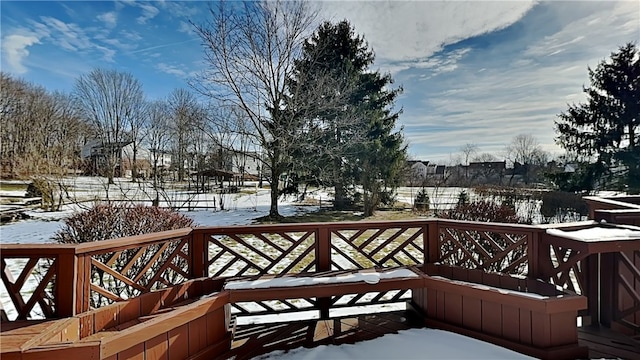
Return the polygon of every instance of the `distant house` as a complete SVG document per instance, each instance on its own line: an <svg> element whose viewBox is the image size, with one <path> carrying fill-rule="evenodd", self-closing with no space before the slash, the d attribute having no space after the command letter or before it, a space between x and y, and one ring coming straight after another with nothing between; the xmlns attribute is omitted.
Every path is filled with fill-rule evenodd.
<svg viewBox="0 0 640 360"><path fill-rule="evenodd" d="M429 161L412 160L407 161L408 169L408 180L410 184L415 184L420 183L426 179L428 172L428 167Z"/></svg>
<svg viewBox="0 0 640 360"><path fill-rule="evenodd" d="M87 172L92 175L106 175L110 157L115 155L115 163L114 176L122 176L122 170L123 148L130 145L132 142L120 142L106 143L100 140L95 139L87 142L81 149L81 158L87 162Z"/></svg>
<svg viewBox="0 0 640 360"><path fill-rule="evenodd" d="M424 185L424 182L428 180L436 180L445 178L446 172L446 166L442 165L431 164L429 161L415 160L411 160L407 162L407 184L411 186L412 185Z"/></svg>
<svg viewBox="0 0 640 360"><path fill-rule="evenodd" d="M156 166L160 169L167 170L171 167L172 159L171 153L169 151L153 149L148 149L148 159L152 168Z"/></svg>
<svg viewBox="0 0 640 360"><path fill-rule="evenodd" d="M260 177L263 173L262 169L263 165L262 161L260 159L260 154L256 152L236 152L233 157L233 172L240 174L249 175L249 178L256 178Z"/></svg>
<svg viewBox="0 0 640 360"><path fill-rule="evenodd" d="M112 143L105 143L100 140L95 139L87 142L81 150L81 156L88 164L88 173L92 175L105 175L108 162L108 157L112 154L116 156L115 170L114 175L128 177L132 175L133 164L134 160L134 145L132 141L127 141ZM150 176L153 169L154 161L157 161L157 165L159 169L168 169L171 164L171 157L169 153L165 151L154 151L138 145L135 158L136 167L139 176L144 177Z"/></svg>
<svg viewBox="0 0 640 360"><path fill-rule="evenodd" d="M491 162L470 162L467 169L469 177L473 178L485 183L501 183L504 176L506 172L506 161L495 161Z"/></svg>

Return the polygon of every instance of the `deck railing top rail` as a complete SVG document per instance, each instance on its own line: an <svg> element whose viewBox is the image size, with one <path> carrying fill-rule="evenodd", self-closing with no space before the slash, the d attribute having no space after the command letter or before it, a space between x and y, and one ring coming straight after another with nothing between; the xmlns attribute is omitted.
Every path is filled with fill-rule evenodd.
<svg viewBox="0 0 640 360"><path fill-rule="evenodd" d="M12 257L16 255L42 255L73 254L77 255L84 254L93 254L108 251L108 252L119 251L165 241L169 239L178 238L188 236L192 233L193 228L182 228L180 229L126 237L86 243L74 244L58 244L54 243L48 244L8 244L4 243L0 244L0 248L3 257Z"/></svg>

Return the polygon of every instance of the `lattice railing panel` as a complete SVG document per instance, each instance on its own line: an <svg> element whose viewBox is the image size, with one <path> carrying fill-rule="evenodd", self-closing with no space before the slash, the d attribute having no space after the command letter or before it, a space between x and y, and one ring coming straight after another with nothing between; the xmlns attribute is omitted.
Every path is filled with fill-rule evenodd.
<svg viewBox="0 0 640 360"><path fill-rule="evenodd" d="M351 230L333 230L331 238L331 265L333 270L341 270L362 269L374 267L389 267L409 265L416 265L424 263L423 227L398 227L397 228L363 229L357 231Z"/></svg>
<svg viewBox="0 0 640 360"><path fill-rule="evenodd" d="M305 232L288 232L245 234L211 235L209 242L209 251L208 274L213 277L220 276L241 276L250 275L295 273L315 271L315 230Z"/></svg>
<svg viewBox="0 0 640 360"><path fill-rule="evenodd" d="M525 233L516 233L455 228L451 227L441 227L439 231L440 239L440 262L444 264L462 267L469 269L480 269L488 271L519 275L524 275L527 271L528 254L527 249L529 236Z"/></svg>
<svg viewBox="0 0 640 360"><path fill-rule="evenodd" d="M557 286L579 294L585 294L585 285L584 272L582 260L584 260L588 254L571 248L565 248L555 245L550 245L550 258L553 269L550 281Z"/></svg>
<svg viewBox="0 0 640 360"><path fill-rule="evenodd" d="M156 289L160 289L180 283L189 278L189 258L188 239L169 239L161 243L157 243L121 251L99 254L91 256L91 291L90 306L94 308L130 298Z"/></svg>
<svg viewBox="0 0 640 360"><path fill-rule="evenodd" d="M2 258L1 264L2 282L3 287L2 292L6 292L12 303L3 303L2 307L9 320L19 320L49 318L54 317L56 311L54 298L56 275L57 259L48 257L32 257L28 258Z"/></svg>

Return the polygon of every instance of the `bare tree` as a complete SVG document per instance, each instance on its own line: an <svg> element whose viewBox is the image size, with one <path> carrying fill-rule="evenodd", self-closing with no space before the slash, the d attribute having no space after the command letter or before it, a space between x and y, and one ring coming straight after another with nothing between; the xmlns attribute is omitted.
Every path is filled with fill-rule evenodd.
<svg viewBox="0 0 640 360"><path fill-rule="evenodd" d="M136 182L139 176L139 169L138 158L139 146L143 140L143 138L146 134L144 130L144 124L146 120L146 111L147 101L140 101L140 106L134 110L134 112L127 120L129 132L129 137L132 142L131 174L132 182Z"/></svg>
<svg viewBox="0 0 640 360"><path fill-rule="evenodd" d="M294 59L300 54L301 44L312 26L316 13L311 10L311 3L304 1L276 1L245 2L241 4L230 2L219 2L216 7L210 9L210 20L203 24L194 24L195 30L202 39L208 68L194 85L200 92L215 99L229 103L240 109L251 124L255 141L264 150L264 165L270 172L271 196L270 217L279 217L277 201L279 196L279 177L287 169L288 149L292 141L290 129L297 123L296 119L285 111L286 81L293 71Z"/></svg>
<svg viewBox="0 0 640 360"><path fill-rule="evenodd" d="M506 148L507 159L513 164L514 170L511 177L510 182L512 181L515 174L519 168L523 177L523 181L527 184L535 177L536 172L540 167L545 165L549 155L543 151L538 141L533 135L527 134L521 134L514 137L511 142Z"/></svg>
<svg viewBox="0 0 640 360"><path fill-rule="evenodd" d="M469 160L471 159L472 155L476 154L478 151L478 147L476 144L472 143L466 143L459 149L462 153L464 158L465 174L465 179L469 178L468 177L468 172Z"/></svg>
<svg viewBox="0 0 640 360"><path fill-rule="evenodd" d="M170 128L173 142L173 151L172 166L177 172L177 181L185 181L185 166L189 168L189 147L197 127L196 123L200 115L200 106L195 98L194 94L185 89L175 89L170 95L168 101L170 115L173 121Z"/></svg>
<svg viewBox="0 0 640 360"><path fill-rule="evenodd" d="M128 125L131 121L132 117L139 116L139 110L143 104L144 98L141 84L129 72L122 72L115 70L95 69L90 72L81 76L77 79L74 89L74 93L81 109L90 122L96 127L105 153L106 161L106 173L109 184L113 184L114 171L119 159L121 148L130 138Z"/></svg>
<svg viewBox="0 0 640 360"><path fill-rule="evenodd" d="M47 146L47 152L51 157L53 162L60 168L75 169L79 168L79 150L85 142L91 131L90 128L81 116L74 100L70 95L59 92L55 92L51 95L55 105L54 114L56 127L50 135L49 142Z"/></svg>
<svg viewBox="0 0 640 360"><path fill-rule="evenodd" d="M65 93L48 93L45 88L12 78L3 72L0 76L0 156L2 160L2 171L5 176L15 176L28 177L46 175L65 174L69 168L75 168L78 164L78 149L87 130L77 112L74 103Z"/></svg>
<svg viewBox="0 0 640 360"><path fill-rule="evenodd" d="M165 101L158 100L148 104L145 108L147 117L145 132L152 163L152 182L155 192L155 198L154 203L156 206L159 202L159 194L158 190L162 183L165 169L165 157L169 148L170 135L167 130L170 125L170 117L168 105Z"/></svg>

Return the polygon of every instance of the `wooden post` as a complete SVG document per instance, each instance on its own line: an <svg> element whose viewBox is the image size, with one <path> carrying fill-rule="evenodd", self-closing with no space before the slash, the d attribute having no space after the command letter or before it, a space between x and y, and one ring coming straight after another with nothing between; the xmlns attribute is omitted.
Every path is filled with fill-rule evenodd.
<svg viewBox="0 0 640 360"><path fill-rule="evenodd" d="M325 271L331 271L331 234L329 228L322 223L317 230L316 235L315 249L316 261L316 272ZM322 298L317 298L317 305L319 309L321 319L329 319L329 311L331 303L331 297L324 297Z"/></svg>
<svg viewBox="0 0 640 360"><path fill-rule="evenodd" d="M587 310L589 319L583 319L583 327L584 325L597 325L599 322L599 295L600 271L599 264L600 254L592 254L583 260L584 268L583 272L584 276L584 292L582 295L587 296L588 306ZM586 323L584 320L588 320Z"/></svg>
<svg viewBox="0 0 640 360"><path fill-rule="evenodd" d="M440 259L440 241L439 226L440 222L436 220L426 221L426 225L423 229L424 256L424 260L425 264L438 262Z"/></svg>
<svg viewBox="0 0 640 360"><path fill-rule="evenodd" d="M528 234L527 249L527 263L528 267L527 272L527 276L533 278L537 279L541 277L540 251L541 243L541 237L542 237L540 232L545 230L541 230L532 232Z"/></svg>
<svg viewBox="0 0 640 360"><path fill-rule="evenodd" d="M331 271L331 235L329 230L326 225L323 224L319 226L316 235L315 251L316 261L316 271Z"/></svg>
<svg viewBox="0 0 640 360"><path fill-rule="evenodd" d="M615 301L616 297L614 291L618 290L614 283L615 275L618 271L615 257L618 253L604 253L600 255L601 260L600 263L600 286L599 309L599 320L601 324L610 327L613 319L614 307L618 305Z"/></svg>
<svg viewBox="0 0 640 360"><path fill-rule="evenodd" d="M90 254L81 254L76 256L76 261L77 275L75 288L76 294L76 314L88 311L90 310L91 282L91 265L92 259Z"/></svg>
<svg viewBox="0 0 640 360"><path fill-rule="evenodd" d="M201 230L193 230L189 236L189 247L190 261L189 268L190 278L193 279L208 276L208 238L210 237Z"/></svg>
<svg viewBox="0 0 640 360"><path fill-rule="evenodd" d="M535 257L534 261L535 263L533 272L528 275L529 277L542 280L548 282L551 277L555 275L553 272L554 271L552 262L551 257L550 245L547 238L546 234L542 232L538 233L537 244L535 252Z"/></svg>
<svg viewBox="0 0 640 360"><path fill-rule="evenodd" d="M55 296L55 302L56 316L60 318L71 317L76 314L77 302L76 286L77 278L77 259L76 254L68 250L57 255L56 263Z"/></svg>

